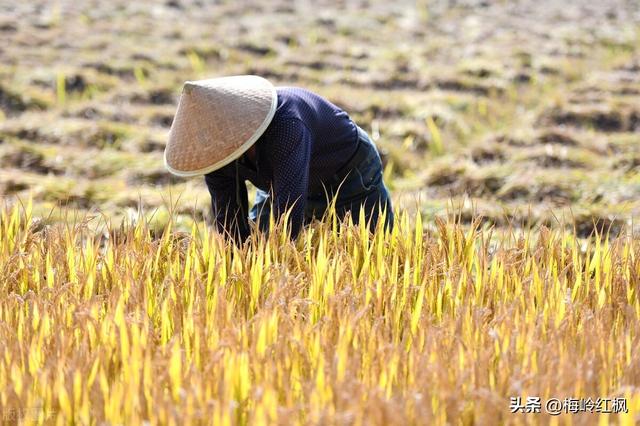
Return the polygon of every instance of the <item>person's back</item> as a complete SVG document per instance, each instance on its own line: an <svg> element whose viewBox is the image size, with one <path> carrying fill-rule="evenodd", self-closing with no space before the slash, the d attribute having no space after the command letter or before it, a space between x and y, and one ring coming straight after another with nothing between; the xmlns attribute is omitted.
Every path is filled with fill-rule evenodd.
<svg viewBox="0 0 640 426"><path fill-rule="evenodd" d="M358 134L356 125L345 111L318 95L306 89L294 87L277 87L278 99L278 107L274 119L289 117L298 119L304 124L311 134L312 148L311 146L310 177L309 188L316 188L320 186L323 179L334 173L349 160L356 150L358 141Z"/></svg>
<svg viewBox="0 0 640 426"><path fill-rule="evenodd" d="M318 95L306 89L294 87L277 87L278 103L274 117L269 127L256 143L258 162L260 177L271 178L264 182L251 182L264 191L268 191L273 183L274 169L282 167L282 164L272 164L273 151L285 151L297 156L303 155L303 150L295 148L301 142L297 137L297 132L291 128L301 125L308 131L308 140L310 144L310 156L308 160L288 161L292 163L308 163L309 171L308 190L312 191L322 189L322 183L335 174L355 153L358 143L358 128L345 111Z"/></svg>

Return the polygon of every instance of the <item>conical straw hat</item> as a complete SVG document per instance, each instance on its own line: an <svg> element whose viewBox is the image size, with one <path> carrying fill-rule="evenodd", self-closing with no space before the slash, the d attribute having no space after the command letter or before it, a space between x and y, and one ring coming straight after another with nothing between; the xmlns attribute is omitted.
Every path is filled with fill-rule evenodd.
<svg viewBox="0 0 640 426"><path fill-rule="evenodd" d="M258 76L247 75L226 77L195 81L187 81L184 86L174 120L169 133L169 140L165 150L165 165L170 172L179 176L191 176L202 175L221 168L242 155L264 132L274 116L277 104L277 96L275 88L268 80Z"/></svg>

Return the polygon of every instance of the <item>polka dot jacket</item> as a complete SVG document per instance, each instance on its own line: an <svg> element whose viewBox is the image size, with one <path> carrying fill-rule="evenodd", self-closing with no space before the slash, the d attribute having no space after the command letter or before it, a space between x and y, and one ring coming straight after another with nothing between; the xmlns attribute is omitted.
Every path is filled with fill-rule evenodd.
<svg viewBox="0 0 640 426"><path fill-rule="evenodd" d="M248 224L248 203L246 181L271 194L273 212L276 219L289 208L293 207L289 220L293 239L303 226L305 204L308 194L322 192L322 182L330 178L349 160L356 150L358 141L357 127L346 112L322 97L305 89L290 87L277 87L278 98L276 112L269 126L256 143L255 163L250 162L246 154L222 168L205 175L205 181L211 195L213 215L219 231L234 239L245 240L250 232Z"/></svg>

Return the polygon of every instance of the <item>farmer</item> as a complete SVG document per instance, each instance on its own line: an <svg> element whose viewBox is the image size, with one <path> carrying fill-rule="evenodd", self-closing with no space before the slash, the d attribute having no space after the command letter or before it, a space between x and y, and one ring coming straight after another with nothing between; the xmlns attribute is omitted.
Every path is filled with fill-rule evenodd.
<svg viewBox="0 0 640 426"><path fill-rule="evenodd" d="M383 182L381 159L375 146L366 133L354 123L344 111L318 95L302 88L276 87L262 77L246 75L186 82L170 132L165 154L165 165L171 173L181 176L204 175L212 200L212 207L217 229L236 241L243 241L251 234L247 218L257 222L259 230L268 232L270 210L276 219L291 207L289 222L291 236L295 238L303 226L315 218L321 218L332 198L336 195L336 212L340 219L349 211L357 223L362 208L371 230L375 228L379 215L386 210L385 230L393 227L393 212L388 192ZM255 204L248 213L248 198L245 180L252 182L257 189Z"/></svg>

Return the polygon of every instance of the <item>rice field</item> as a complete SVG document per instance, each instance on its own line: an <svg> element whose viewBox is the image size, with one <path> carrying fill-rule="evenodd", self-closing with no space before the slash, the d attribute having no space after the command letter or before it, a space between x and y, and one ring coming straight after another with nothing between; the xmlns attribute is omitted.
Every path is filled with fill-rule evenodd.
<svg viewBox="0 0 640 426"><path fill-rule="evenodd" d="M293 243L279 226L269 239L255 238L241 248L229 244L205 227L193 226L191 232L174 232L170 225L155 237L144 220L97 233L84 222L45 227L33 218L29 203L0 212L0 408L5 420L19 420L24 424L347 424L351 425L416 424L637 424L640 415L639 318L640 241L630 235L613 239L598 234L586 242L565 231L516 232L495 238L476 224L465 228L452 219L439 219L431 227L401 211L392 233L369 234L366 228L330 218L305 230ZM510 397L553 398L625 398L626 414L530 414L510 412Z"/></svg>
<svg viewBox="0 0 640 426"><path fill-rule="evenodd" d="M640 424L640 238L636 228L640 213L640 7L638 0L492 0L321 0L317 1L87 0L0 1L0 423L5 424L89 425L184 424L247 425L419 425ZM369 235L364 228L328 216L290 242L279 223L268 239L258 234L244 246L232 246L212 230L210 198L202 179L178 179L164 170L162 157L183 81L238 74L259 74L279 86L307 87L344 109L372 138L379 147L397 218L393 233Z"/></svg>

